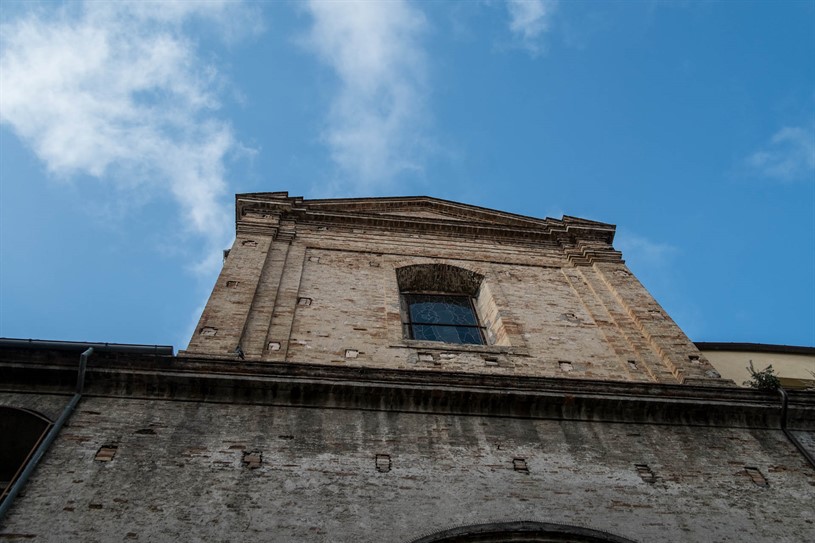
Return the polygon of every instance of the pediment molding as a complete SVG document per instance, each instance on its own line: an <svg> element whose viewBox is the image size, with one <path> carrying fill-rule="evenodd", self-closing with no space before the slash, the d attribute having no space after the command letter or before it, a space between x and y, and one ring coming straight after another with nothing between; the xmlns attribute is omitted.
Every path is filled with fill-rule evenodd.
<svg viewBox="0 0 815 543"><path fill-rule="evenodd" d="M597 260L620 260L621 256L612 246L615 230L614 225L568 216L558 219L540 219L424 196L408 197L306 200L301 197L290 197L285 192L236 194L236 225L238 233L266 233L277 237L282 224L288 225L287 231L291 231L291 224L307 224L325 227L357 229L377 229L507 241L525 244L540 244L561 246L574 265L585 265Z"/></svg>

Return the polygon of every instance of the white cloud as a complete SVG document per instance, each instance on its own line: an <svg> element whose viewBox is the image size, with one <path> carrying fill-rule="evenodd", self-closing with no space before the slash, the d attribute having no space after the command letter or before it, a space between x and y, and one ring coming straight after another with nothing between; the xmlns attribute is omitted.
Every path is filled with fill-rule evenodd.
<svg viewBox="0 0 815 543"><path fill-rule="evenodd" d="M426 115L424 82L427 63L419 40L425 26L424 15L404 1L380 2L336 2L311 0L307 5L314 22L307 39L307 46L337 74L340 88L333 101L327 125L322 136L330 150L332 158L353 186L370 193L380 187L387 187L397 175L406 171L423 170L422 157L425 145L422 129Z"/></svg>
<svg viewBox="0 0 815 543"><path fill-rule="evenodd" d="M677 248L669 244L660 242L656 242L642 236L622 230L619 230L615 238L615 247L623 253L623 257L630 265L633 263L635 267L640 267L657 268L668 265L678 252Z"/></svg>
<svg viewBox="0 0 815 543"><path fill-rule="evenodd" d="M762 149L748 157L746 163L754 171L762 175L783 180L792 180L806 178L815 181L815 127L788 127L781 129L773 135L769 143Z"/></svg>
<svg viewBox="0 0 815 543"><path fill-rule="evenodd" d="M542 52L541 37L549 28L550 19L557 6L556 0L507 0L506 4L510 17L509 27L519 44L531 54L535 56Z"/></svg>
<svg viewBox="0 0 815 543"><path fill-rule="evenodd" d="M224 161L228 154L240 149L229 124L217 118L219 76L215 68L202 62L195 43L185 34L184 25L194 18L208 20L229 34L229 20L240 12L238 4L212 1L167 3L111 2L89 2L47 12L30 12L0 26L2 87L0 91L0 122L10 127L45 163L49 171L61 177L90 175L130 192L137 188L154 195L170 194L182 210L182 221L189 231L208 241L209 253L215 253L228 241L230 213L224 200L226 189Z"/></svg>

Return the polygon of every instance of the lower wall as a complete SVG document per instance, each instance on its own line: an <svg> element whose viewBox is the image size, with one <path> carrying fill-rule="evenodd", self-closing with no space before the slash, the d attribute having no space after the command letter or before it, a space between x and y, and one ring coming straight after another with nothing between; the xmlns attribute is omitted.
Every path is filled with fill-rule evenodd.
<svg viewBox="0 0 815 543"><path fill-rule="evenodd" d="M85 397L17 500L0 528L0 539L31 538L36 541L243 541L406 542L453 526L525 520L581 526L642 542L796 542L812 540L815 533L815 473L780 431L445 415ZM0 404L52 407L54 397L0 394ZM115 455L108 463L94 459L102 446L116 446ZM744 469L756 467L769 486L758 486Z"/></svg>

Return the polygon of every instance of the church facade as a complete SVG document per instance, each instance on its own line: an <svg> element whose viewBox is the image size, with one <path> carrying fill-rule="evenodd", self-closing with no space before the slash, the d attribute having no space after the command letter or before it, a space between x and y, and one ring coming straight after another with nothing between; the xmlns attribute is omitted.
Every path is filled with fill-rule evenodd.
<svg viewBox="0 0 815 543"><path fill-rule="evenodd" d="M43 429L6 456L7 495L38 444L63 416L68 399L77 398L76 406L1 521L0 537L42 540L460 542L490 541L665 542L807 541L815 536L815 470L808 460L815 449L815 395L806 392L774 393L741 388L721 376L632 274L613 245L614 226L574 217L538 219L427 197L306 200L280 192L236 195L236 239L187 348L176 355L156 346L93 345L81 385L74 390L81 343L8 341L0 345L0 396L6 435L21 435L37 416Z"/></svg>

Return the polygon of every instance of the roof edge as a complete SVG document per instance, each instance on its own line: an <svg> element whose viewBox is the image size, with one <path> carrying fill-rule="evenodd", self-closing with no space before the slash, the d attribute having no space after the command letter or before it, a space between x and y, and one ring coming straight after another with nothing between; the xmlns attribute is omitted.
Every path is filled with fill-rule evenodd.
<svg viewBox="0 0 815 543"><path fill-rule="evenodd" d="M480 212L492 213L517 220L543 223L547 221L554 221L570 223L577 223L616 230L616 225L564 214L560 219L551 217L537 217L515 213L497 209L425 195L394 196L342 198L308 199L297 196L289 196L288 191L279 191L275 192L239 193L234 195L236 200L243 199L289 200L301 205L318 205L329 204L377 202L394 202L398 201L411 202L432 202L471 209Z"/></svg>
<svg viewBox="0 0 815 543"><path fill-rule="evenodd" d="M772 344L733 342L693 342L700 351L722 351L745 352L761 352L785 354L798 354L815 356L815 347Z"/></svg>

